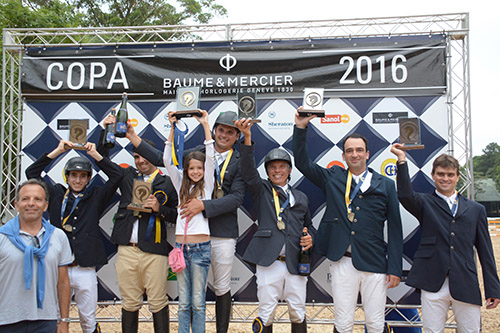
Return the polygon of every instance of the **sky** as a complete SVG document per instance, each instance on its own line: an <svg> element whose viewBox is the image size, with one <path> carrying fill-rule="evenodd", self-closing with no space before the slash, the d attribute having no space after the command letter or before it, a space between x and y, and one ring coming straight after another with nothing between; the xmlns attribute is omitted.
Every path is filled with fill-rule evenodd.
<svg viewBox="0 0 500 333"><path fill-rule="evenodd" d="M500 109L493 99L499 94L500 85L495 78L500 78L500 66L494 64L500 53L498 18L498 11L491 7L494 2L482 0L468 1L458 0L452 1L448 0L388 1L359 0L355 1L309 0L254 0L250 1L234 0L215 0L228 10L228 17L213 19L211 23L220 24L241 23L276 22L304 20L346 19L414 15L425 15L459 13L468 12L470 21L469 25L470 31L469 39L470 43L471 102L472 150L474 156L482 154L482 150L491 142L500 143Z"/></svg>

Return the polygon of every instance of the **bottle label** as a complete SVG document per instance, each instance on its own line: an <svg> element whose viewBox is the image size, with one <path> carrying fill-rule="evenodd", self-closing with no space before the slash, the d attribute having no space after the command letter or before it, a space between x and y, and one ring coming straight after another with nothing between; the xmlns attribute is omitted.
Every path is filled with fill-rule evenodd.
<svg viewBox="0 0 500 333"><path fill-rule="evenodd" d="M114 133L110 132L108 132L106 136L106 141L109 142L115 142L115 137Z"/></svg>
<svg viewBox="0 0 500 333"><path fill-rule="evenodd" d="M118 122L116 125L116 132L122 133L126 133L127 131L127 124L123 122Z"/></svg>
<svg viewBox="0 0 500 333"><path fill-rule="evenodd" d="M299 263L298 270L300 274L309 274L310 272L310 264L303 263Z"/></svg>

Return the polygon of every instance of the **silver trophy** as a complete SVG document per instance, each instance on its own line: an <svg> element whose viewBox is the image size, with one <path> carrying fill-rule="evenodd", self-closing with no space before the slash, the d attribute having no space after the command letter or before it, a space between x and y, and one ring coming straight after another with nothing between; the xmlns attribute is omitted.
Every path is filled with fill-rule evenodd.
<svg viewBox="0 0 500 333"><path fill-rule="evenodd" d="M200 110L200 87L188 87L186 88L177 88L176 98L177 110L174 115L178 119L186 117L190 117L195 116L201 117L202 114Z"/></svg>
<svg viewBox="0 0 500 333"><path fill-rule="evenodd" d="M303 108L299 112L299 116L306 117L314 115L320 117L325 117L325 111L323 108L323 98L324 88L304 88L303 105L302 103Z"/></svg>

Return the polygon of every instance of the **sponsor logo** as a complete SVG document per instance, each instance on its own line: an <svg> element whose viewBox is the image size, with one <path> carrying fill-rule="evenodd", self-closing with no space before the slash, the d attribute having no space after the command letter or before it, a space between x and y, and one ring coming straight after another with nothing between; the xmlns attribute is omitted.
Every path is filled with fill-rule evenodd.
<svg viewBox="0 0 500 333"><path fill-rule="evenodd" d="M332 161L327 165L327 168L330 168L335 165L338 166L339 166L345 169L345 165L340 161L336 160Z"/></svg>
<svg viewBox="0 0 500 333"><path fill-rule="evenodd" d="M395 177L397 173L397 169L396 165L397 161L396 159L390 158L391 159L386 159L382 164L380 170L382 175L389 177Z"/></svg>
<svg viewBox="0 0 500 333"><path fill-rule="evenodd" d="M333 114L335 115L325 115L325 117L321 118L321 123L324 124L332 124L345 123L349 122L350 118L347 114L342 115L338 114Z"/></svg>
<svg viewBox="0 0 500 333"><path fill-rule="evenodd" d="M271 118L271 119L276 117L276 112L274 111L269 111L268 116L269 114L269 118Z"/></svg>
<svg viewBox="0 0 500 333"><path fill-rule="evenodd" d="M133 119L129 119L130 124L134 127L136 127L138 124L138 120L135 118L131 118Z"/></svg>
<svg viewBox="0 0 500 333"><path fill-rule="evenodd" d="M398 118L401 117L406 117L408 116L408 112L374 112L372 115L372 120L373 124L387 124L398 123Z"/></svg>
<svg viewBox="0 0 500 333"><path fill-rule="evenodd" d="M235 57L230 55L231 54L226 54L219 59L219 65L224 69L229 72L230 70L236 66L237 62L236 58Z"/></svg>

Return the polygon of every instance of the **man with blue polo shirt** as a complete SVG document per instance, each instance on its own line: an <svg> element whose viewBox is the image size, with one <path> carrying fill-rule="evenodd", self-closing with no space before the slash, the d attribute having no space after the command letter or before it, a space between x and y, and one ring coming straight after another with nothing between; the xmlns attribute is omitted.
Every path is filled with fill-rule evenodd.
<svg viewBox="0 0 500 333"><path fill-rule="evenodd" d="M33 179L20 185L17 194L15 204L18 215L0 228L0 333L34 332L41 333L69 332L70 285L67 266L73 261L69 242L63 231L53 226L43 218L43 213L48 209L48 190L43 182ZM58 311L61 319L58 324Z"/></svg>

